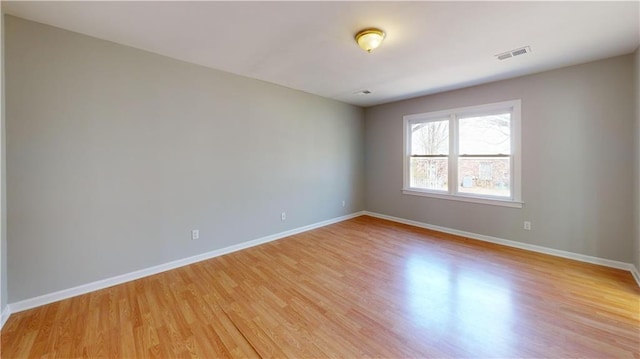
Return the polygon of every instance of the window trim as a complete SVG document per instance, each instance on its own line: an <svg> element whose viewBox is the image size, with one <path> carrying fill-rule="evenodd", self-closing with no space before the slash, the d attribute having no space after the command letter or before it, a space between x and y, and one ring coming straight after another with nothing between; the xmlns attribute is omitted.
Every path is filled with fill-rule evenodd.
<svg viewBox="0 0 640 359"><path fill-rule="evenodd" d="M522 208L521 185L521 99L506 101L416 114L412 114L403 116L403 194L467 202L518 208ZM458 129L460 119L475 116L482 116L509 109L511 113L510 126L511 151L510 156L511 198L486 195L480 195L458 192L458 159L460 158L458 142ZM429 122L442 120L449 117L449 145L448 164L449 172L448 187L447 191L418 188L410 186L410 180L411 140L411 124L418 122Z"/></svg>

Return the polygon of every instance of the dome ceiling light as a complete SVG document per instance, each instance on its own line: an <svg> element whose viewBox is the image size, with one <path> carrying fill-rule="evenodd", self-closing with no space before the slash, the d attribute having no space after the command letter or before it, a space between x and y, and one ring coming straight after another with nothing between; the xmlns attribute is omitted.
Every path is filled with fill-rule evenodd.
<svg viewBox="0 0 640 359"><path fill-rule="evenodd" d="M386 35L384 31L376 28L368 28L358 32L355 36L355 40L362 49L370 53L373 50L380 46Z"/></svg>

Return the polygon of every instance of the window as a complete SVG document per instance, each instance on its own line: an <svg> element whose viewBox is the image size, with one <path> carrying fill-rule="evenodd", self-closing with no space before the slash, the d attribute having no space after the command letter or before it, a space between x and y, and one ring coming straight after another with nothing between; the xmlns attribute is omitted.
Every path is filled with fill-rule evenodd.
<svg viewBox="0 0 640 359"><path fill-rule="evenodd" d="M512 207L522 207L520 192L520 100L427 113L404 116L404 137L405 149L403 193L408 194L507 206Z"/></svg>

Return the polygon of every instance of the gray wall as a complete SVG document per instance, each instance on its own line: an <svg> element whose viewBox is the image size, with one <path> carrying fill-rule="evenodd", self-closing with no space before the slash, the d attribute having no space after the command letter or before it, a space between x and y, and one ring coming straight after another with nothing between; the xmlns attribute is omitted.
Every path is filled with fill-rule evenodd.
<svg viewBox="0 0 640 359"><path fill-rule="evenodd" d="M12 17L6 17L6 94L8 242L8 301L13 302L183 258L362 210L363 206L364 138L364 114L361 108L262 82L186 63L131 48ZM190 229L200 229L201 240L190 241ZM280 221L280 212L287 211L287 221Z"/></svg>
<svg viewBox="0 0 640 359"><path fill-rule="evenodd" d="M636 183L636 195L635 200L636 204L635 211L636 230L633 262L637 270L640 270L640 47L635 52L634 56L635 62L634 68L635 72L635 90L634 94L636 125L635 145L636 164L635 162L636 175L635 179Z"/></svg>
<svg viewBox="0 0 640 359"><path fill-rule="evenodd" d="M633 261L634 205L634 174L629 165L634 161L634 138L633 55L629 55L489 84L368 108L365 112L365 206L367 210L445 227L629 263ZM517 209L412 196L402 194L403 128L403 115L503 101L522 98L522 191L524 208ZM522 229L524 219L532 221L532 231Z"/></svg>
<svg viewBox="0 0 640 359"><path fill-rule="evenodd" d="M640 54L630 55L514 79L373 107L366 110L255 80L236 76L20 19L6 17L6 142L7 188L7 212L7 225L1 224L0 269L0 308L13 302L183 258L364 209L437 225L640 265L640 230L637 226L635 246L630 238L640 206L640 190L631 201L632 189L639 184L627 164L639 161L640 123ZM523 210L402 195L402 115L501 101L522 98ZM201 240L188 239L190 228L201 229ZM533 231L522 231L522 220L533 221ZM281 211L287 211L287 222L280 221Z"/></svg>
<svg viewBox="0 0 640 359"><path fill-rule="evenodd" d="M7 242L6 209L6 178L5 123L5 93L4 88L5 84L4 79L4 15L2 12L2 5L0 2L0 70L2 73L0 84L0 313L5 309L8 303L7 286Z"/></svg>

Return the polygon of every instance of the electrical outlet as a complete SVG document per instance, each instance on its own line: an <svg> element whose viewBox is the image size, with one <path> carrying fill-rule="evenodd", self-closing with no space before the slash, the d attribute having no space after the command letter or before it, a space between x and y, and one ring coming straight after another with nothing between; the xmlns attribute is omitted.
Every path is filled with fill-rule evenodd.
<svg viewBox="0 0 640 359"><path fill-rule="evenodd" d="M285 221L286 219L286 212L282 212L281 215L281 221Z"/></svg>
<svg viewBox="0 0 640 359"><path fill-rule="evenodd" d="M344 199L342 202L342 207L345 207L346 203Z"/></svg>
<svg viewBox="0 0 640 359"><path fill-rule="evenodd" d="M531 222L529 221L524 221L524 230L531 230Z"/></svg>
<svg viewBox="0 0 640 359"><path fill-rule="evenodd" d="M200 234L198 229L195 229L191 231L191 238L192 240L196 240L200 238Z"/></svg>

